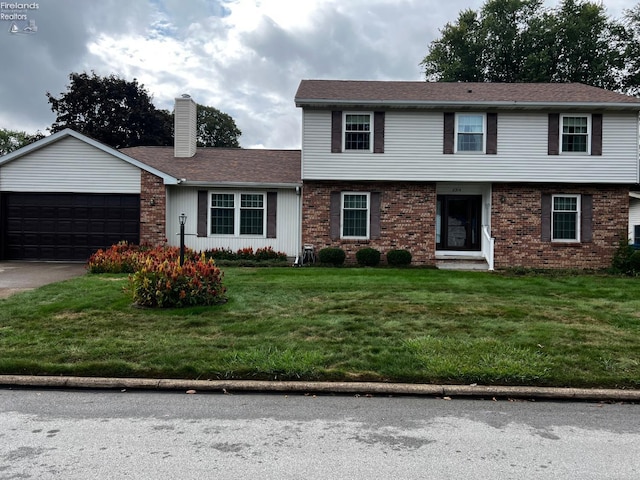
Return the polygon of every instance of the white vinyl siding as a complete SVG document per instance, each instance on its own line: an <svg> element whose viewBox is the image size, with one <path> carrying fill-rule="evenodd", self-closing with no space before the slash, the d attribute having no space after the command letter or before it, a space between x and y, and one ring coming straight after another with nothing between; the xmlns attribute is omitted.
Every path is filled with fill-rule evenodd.
<svg viewBox="0 0 640 480"><path fill-rule="evenodd" d="M294 257L298 254L300 233L299 226L300 222L295 220L299 218L298 202L299 198L294 189L268 189L264 191L277 191L277 211L276 238L268 238L264 236L244 235L233 236L229 235L211 235L207 237L197 237L197 217L198 191L202 188L190 187L167 187L167 237L169 245L179 246L179 229L178 217L182 211L188 216L185 226L185 241L187 246L197 251L219 248L227 248L234 251L244 248L251 248L255 250L259 248L271 247L275 250L285 252L289 257ZM216 188L208 193L228 193L232 194L240 192L237 188L225 190ZM254 189L243 191L243 193L257 193Z"/></svg>
<svg viewBox="0 0 640 480"><path fill-rule="evenodd" d="M0 190L19 192L46 192L111 193L122 193L139 194L141 174L140 169L126 162L73 137L65 137L54 143L25 155L0 167Z"/></svg>
<svg viewBox="0 0 640 480"><path fill-rule="evenodd" d="M638 182L638 115L633 113L604 113L602 156L581 155L553 156L548 154L548 112L498 112L497 155L482 155L459 152L454 155L443 155L443 113L439 111L387 111L385 118L385 135L384 154L364 153L357 155L331 154L331 112L322 110L305 110L303 116L303 132L302 155L304 180L440 181L529 182L608 183L630 184Z"/></svg>

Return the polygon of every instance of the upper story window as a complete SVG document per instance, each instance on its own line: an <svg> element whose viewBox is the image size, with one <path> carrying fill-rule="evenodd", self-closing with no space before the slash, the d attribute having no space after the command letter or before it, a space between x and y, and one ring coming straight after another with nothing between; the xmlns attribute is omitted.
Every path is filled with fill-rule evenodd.
<svg viewBox="0 0 640 480"><path fill-rule="evenodd" d="M552 226L551 237L552 241L565 242L576 242L580 241L580 195L552 195Z"/></svg>
<svg viewBox="0 0 640 480"><path fill-rule="evenodd" d="M485 144L485 116L482 114L465 114L456 114L456 152L484 152Z"/></svg>
<svg viewBox="0 0 640 480"><path fill-rule="evenodd" d="M344 113L344 151L372 151L372 115L369 113Z"/></svg>
<svg viewBox="0 0 640 480"><path fill-rule="evenodd" d="M211 193L210 222L210 234L215 235L231 235L236 236L241 235L264 236L265 228L265 194L261 193Z"/></svg>
<svg viewBox="0 0 640 480"><path fill-rule="evenodd" d="M341 238L359 238L364 239L369 238L369 225L370 193L342 192L342 198L341 221Z"/></svg>
<svg viewBox="0 0 640 480"><path fill-rule="evenodd" d="M562 115L560 124L561 126L561 153L589 153L590 139L589 137L590 127L589 115Z"/></svg>

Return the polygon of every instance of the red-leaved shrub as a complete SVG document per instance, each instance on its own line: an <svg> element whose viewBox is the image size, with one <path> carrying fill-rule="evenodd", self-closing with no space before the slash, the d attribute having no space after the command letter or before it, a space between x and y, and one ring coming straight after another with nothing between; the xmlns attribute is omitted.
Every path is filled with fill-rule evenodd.
<svg viewBox="0 0 640 480"><path fill-rule="evenodd" d="M190 258L180 267L178 260L160 260L150 255L129 278L130 289L135 303L139 306L164 308L219 304L225 301L226 287L222 286L223 273L215 264L212 258L208 260L203 256L194 259Z"/></svg>

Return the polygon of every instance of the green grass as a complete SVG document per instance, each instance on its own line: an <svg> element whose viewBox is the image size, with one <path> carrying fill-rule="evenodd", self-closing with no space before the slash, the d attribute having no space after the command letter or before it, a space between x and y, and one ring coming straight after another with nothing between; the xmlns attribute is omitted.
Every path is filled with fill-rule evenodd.
<svg viewBox="0 0 640 480"><path fill-rule="evenodd" d="M400 381L404 382L640 388L640 284L638 279L603 275L515 275L421 269L315 268L224 268L229 302L220 306L167 310L137 309L123 292L128 277L115 275L88 275L0 300L0 374L135 376L212 379L344 380Z"/></svg>

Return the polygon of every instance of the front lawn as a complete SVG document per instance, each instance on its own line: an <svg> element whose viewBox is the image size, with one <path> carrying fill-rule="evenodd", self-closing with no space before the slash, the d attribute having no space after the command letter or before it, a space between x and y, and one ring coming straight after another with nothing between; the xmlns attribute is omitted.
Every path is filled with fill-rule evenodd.
<svg viewBox="0 0 640 480"><path fill-rule="evenodd" d="M119 376L214 379L242 379L388 381L440 383L640 388L640 281L634 278L599 275L515 275L421 269L309 268L224 268L229 303L220 306L165 310L137 309L121 290L128 284L126 275L89 275L0 300L0 374Z"/></svg>

